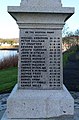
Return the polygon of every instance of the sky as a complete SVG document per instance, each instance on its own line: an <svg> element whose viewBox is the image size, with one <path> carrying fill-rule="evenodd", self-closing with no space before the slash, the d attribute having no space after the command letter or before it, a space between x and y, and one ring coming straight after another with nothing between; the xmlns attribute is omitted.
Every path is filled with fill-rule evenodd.
<svg viewBox="0 0 79 120"><path fill-rule="evenodd" d="M19 30L18 25L17 25L15 20L11 17L7 11L7 6L19 6L21 1L22 0L0 0L0 38L18 38L19 36ZM70 18L69 19L66 23L69 28L69 31L73 31L73 32L77 29L79 29L79 0L61 0L62 2L63 7L75 7L75 14Z"/></svg>

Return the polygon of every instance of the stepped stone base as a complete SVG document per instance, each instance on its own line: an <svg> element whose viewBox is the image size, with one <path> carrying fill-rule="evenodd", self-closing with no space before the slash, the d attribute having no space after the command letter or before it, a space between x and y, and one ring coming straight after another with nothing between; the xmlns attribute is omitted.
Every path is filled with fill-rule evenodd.
<svg viewBox="0 0 79 120"><path fill-rule="evenodd" d="M58 119L56 120L60 120L60 116L66 116L67 119L67 116L71 116L74 115L74 100L70 94L65 87L66 86L63 86L63 90L19 90L17 89L17 85L16 85L13 90L8 99L7 104L7 109L6 113L1 120L20 120L18 119L22 120L35 119L39 119L54 118L51 120L55 120L54 117L58 117Z"/></svg>
<svg viewBox="0 0 79 120"><path fill-rule="evenodd" d="M79 120L79 116L78 118L76 117L78 116L75 116L77 119L75 119L74 118L74 116L60 116L61 117L50 118L47 120L75 120ZM45 120L47 119L8 119L6 115L6 111L2 119L0 120Z"/></svg>

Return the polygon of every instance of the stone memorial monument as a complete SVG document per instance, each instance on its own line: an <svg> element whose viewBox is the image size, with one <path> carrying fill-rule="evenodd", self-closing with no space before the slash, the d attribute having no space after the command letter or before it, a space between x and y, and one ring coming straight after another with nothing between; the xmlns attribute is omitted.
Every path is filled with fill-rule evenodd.
<svg viewBox="0 0 79 120"><path fill-rule="evenodd" d="M66 7L62 7L61 0L21 0L21 2L20 6L9 6L8 9L9 14L15 19L18 25L20 30L19 47L19 51L18 72L18 83L14 88L7 101L7 109L2 119L3 120L15 120L40 119L44 118L42 119L57 117L66 115L66 116L75 114L74 113L74 101L72 97L63 84L63 75L62 54L62 29L66 21L69 17L73 15L74 11L74 8Z"/></svg>

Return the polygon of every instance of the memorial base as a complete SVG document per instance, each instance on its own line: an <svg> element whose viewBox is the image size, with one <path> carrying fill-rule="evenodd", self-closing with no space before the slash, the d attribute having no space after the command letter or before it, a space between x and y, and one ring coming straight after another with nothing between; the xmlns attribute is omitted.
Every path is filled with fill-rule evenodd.
<svg viewBox="0 0 79 120"><path fill-rule="evenodd" d="M67 90L63 84L63 90L19 90L17 89L17 85L16 85L13 90L9 97L7 102L7 106L6 115L5 114L1 120L12 120L10 119L16 120L20 119L21 120L26 119L24 120L31 119L42 119L58 117L63 116L70 116L74 114L74 100L70 94Z"/></svg>
<svg viewBox="0 0 79 120"><path fill-rule="evenodd" d="M8 119L6 115L6 111L2 119L0 120L79 120L79 118L77 119L73 119L77 117L75 116L69 116L71 115L65 116L61 116L52 118L44 119L46 118L38 119L16 119L18 118L14 119Z"/></svg>

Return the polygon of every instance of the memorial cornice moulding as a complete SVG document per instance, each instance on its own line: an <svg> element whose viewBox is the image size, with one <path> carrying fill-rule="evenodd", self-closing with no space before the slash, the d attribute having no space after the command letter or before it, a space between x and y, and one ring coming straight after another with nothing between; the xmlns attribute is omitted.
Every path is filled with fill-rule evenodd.
<svg viewBox="0 0 79 120"><path fill-rule="evenodd" d="M49 23L51 24L43 23L44 24L40 23L35 23L37 24L33 23L22 23L18 22L17 24L19 25L19 28L29 28L27 27L32 28L45 28L43 29L47 28L52 29L50 28L55 29L62 29L64 25L64 23L58 24L54 23L56 24L53 24Z"/></svg>
<svg viewBox="0 0 79 120"><path fill-rule="evenodd" d="M33 17L33 20L36 19L34 22L39 23L40 23L38 19L37 18L39 18L41 17L41 19L44 18L42 19L47 20L48 18L48 22L44 21L46 22L44 23L53 22L53 20L54 19L55 19L56 15L57 16L59 17L57 18L61 24L61 21L62 21L65 22L69 17L73 15L74 11L74 8L72 7L62 7L61 0L21 0L21 2L20 6L10 6L8 7L8 11L13 18L17 21L19 21L17 22L18 24L20 20L21 21L22 21L21 19L25 20L24 19L25 17L26 22L26 24L28 20L30 24L30 20L32 21L31 18L32 20L31 13ZM51 18L51 21L49 21L49 18L50 17L51 17L53 18L52 20ZM61 19L61 16L63 16L62 20ZM30 15L30 19L27 18L29 18L29 17ZM45 16L49 16L48 15L50 16L48 17ZM34 17L38 17L36 18Z"/></svg>

